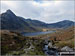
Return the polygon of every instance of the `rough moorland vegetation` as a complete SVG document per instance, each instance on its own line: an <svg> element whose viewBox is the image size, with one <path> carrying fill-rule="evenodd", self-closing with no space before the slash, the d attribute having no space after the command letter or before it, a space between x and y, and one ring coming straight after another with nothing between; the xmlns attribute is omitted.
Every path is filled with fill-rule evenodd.
<svg viewBox="0 0 75 56"><path fill-rule="evenodd" d="M1 32L0 30L1 36L1 54L3 55L7 54L12 55L21 55L19 54L23 55L21 54L30 55L43 55L44 54L43 49L43 40L41 39L34 38L21 36L20 34L15 32L11 32L7 30L2 30Z"/></svg>
<svg viewBox="0 0 75 56"><path fill-rule="evenodd" d="M56 32L50 34L40 35L36 38L40 38L45 39L48 37L50 38L50 41L52 41L54 46L56 46L60 49L65 46L69 46L70 48L74 48L74 43L75 31L75 27L74 26L64 29L60 29L56 30Z"/></svg>
<svg viewBox="0 0 75 56"><path fill-rule="evenodd" d="M74 35L75 37L74 29L75 27L71 27L66 29L60 30L59 31L52 34L50 34L50 38L51 36L50 40L53 40L55 44L53 44L59 48L61 48L65 46L70 46L68 47L74 48Z"/></svg>

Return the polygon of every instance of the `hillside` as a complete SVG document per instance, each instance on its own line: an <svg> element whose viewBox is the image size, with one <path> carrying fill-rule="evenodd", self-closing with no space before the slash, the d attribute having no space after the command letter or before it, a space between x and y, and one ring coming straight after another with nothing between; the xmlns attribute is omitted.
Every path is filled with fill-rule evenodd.
<svg viewBox="0 0 75 56"><path fill-rule="evenodd" d="M70 27L65 29L60 29L56 30L56 32L48 34L36 36L36 38L41 39L47 39L48 37L49 41L50 41L54 44L52 45L58 47L58 49L59 49L63 48L61 47L69 46L69 47L74 49L75 47L74 46L74 42L75 32L74 34L75 30L75 26Z"/></svg>
<svg viewBox="0 0 75 56"><path fill-rule="evenodd" d="M16 16L11 10L7 10L6 12L1 14L0 23L1 21L1 29L4 30L18 31L25 32L36 32L34 31L38 32L36 31L43 31L41 30L48 28L46 29L57 28L66 28L70 27L74 25L74 22L72 21L66 20L54 23L50 24L45 23L37 20L28 19L22 18L24 17Z"/></svg>
<svg viewBox="0 0 75 56"><path fill-rule="evenodd" d="M17 17L11 10L7 10L8 11L2 14L1 15L1 19L0 17L1 21L0 20L1 24L1 29L4 30L10 30L14 31L12 30L16 31L16 30L20 31L31 32L29 31L33 32L31 31L37 31L35 28L31 27L28 23L24 21L24 18Z"/></svg>
<svg viewBox="0 0 75 56"><path fill-rule="evenodd" d="M29 37L25 37L16 32L14 32L6 30L2 30L0 31L1 41L1 55L8 55L6 56L13 55L23 55L21 54L28 55L44 55L43 48L43 44L44 44L42 39L33 38Z"/></svg>
<svg viewBox="0 0 75 56"><path fill-rule="evenodd" d="M51 39L53 37L57 38L55 39L59 41L67 40L73 38L74 38L74 29L75 27L74 26L66 29L59 30L56 32L52 34L50 34Z"/></svg>
<svg viewBox="0 0 75 56"><path fill-rule="evenodd" d="M48 24L48 27L55 28L66 28L74 26L75 22L68 20L64 20L56 23L50 24Z"/></svg>
<svg viewBox="0 0 75 56"><path fill-rule="evenodd" d="M50 40L54 41L54 45L58 47L59 48L61 48L65 46L70 46L68 47L74 48L74 40L75 32L74 34L75 29L74 31L75 27L74 26L63 30L60 30L55 33L48 35L50 36Z"/></svg>

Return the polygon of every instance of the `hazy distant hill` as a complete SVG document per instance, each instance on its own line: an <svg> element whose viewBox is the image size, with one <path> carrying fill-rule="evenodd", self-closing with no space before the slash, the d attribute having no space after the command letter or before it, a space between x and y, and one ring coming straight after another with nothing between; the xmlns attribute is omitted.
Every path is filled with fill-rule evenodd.
<svg viewBox="0 0 75 56"><path fill-rule="evenodd" d="M10 30L17 30L29 32L32 31L30 32L35 31L41 31L42 28L66 28L74 25L74 22L73 21L65 20L60 22L49 24L42 22L37 20L25 19L19 16L16 16L11 10L7 10L6 12L1 14L1 19L0 17L1 22L0 20L1 24L1 29Z"/></svg>
<svg viewBox="0 0 75 56"><path fill-rule="evenodd" d="M67 28L73 26L74 26L74 22L69 20L66 20L55 23L49 24L36 20L26 19L25 22L26 22L32 25L32 26L44 28Z"/></svg>
<svg viewBox="0 0 75 56"><path fill-rule="evenodd" d="M73 26L74 26L74 24L75 22L67 20L63 20L65 21L56 22L58 23L48 24L48 27L57 28L67 28Z"/></svg>
<svg viewBox="0 0 75 56"><path fill-rule="evenodd" d="M37 29L43 30L41 29L43 28L47 28L47 24L38 20L26 19L25 22L26 22L32 26L33 27Z"/></svg>

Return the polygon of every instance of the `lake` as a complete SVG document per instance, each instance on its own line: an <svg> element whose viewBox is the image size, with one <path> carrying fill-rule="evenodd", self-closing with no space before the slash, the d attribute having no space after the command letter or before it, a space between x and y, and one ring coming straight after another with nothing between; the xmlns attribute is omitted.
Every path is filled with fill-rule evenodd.
<svg viewBox="0 0 75 56"><path fill-rule="evenodd" d="M27 36L34 36L47 34L55 32L56 31L47 31L45 32L25 32L21 33L22 35Z"/></svg>

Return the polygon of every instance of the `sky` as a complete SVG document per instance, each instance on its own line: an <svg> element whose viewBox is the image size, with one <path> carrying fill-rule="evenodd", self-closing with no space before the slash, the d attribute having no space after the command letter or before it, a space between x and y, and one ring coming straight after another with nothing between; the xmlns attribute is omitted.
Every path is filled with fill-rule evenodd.
<svg viewBox="0 0 75 56"><path fill-rule="evenodd" d="M10 0L12 1L6 0L7 1L3 0L1 2L1 13L3 13L7 10L9 9L13 11L11 12L13 12L18 16L24 17L26 19L30 18L34 20L38 20L48 23L53 23L64 20L70 20L75 21L74 18L74 0L48 0L50 1L46 0L28 0L30 1L26 0L28 1L24 0L12 0L14 1Z"/></svg>

